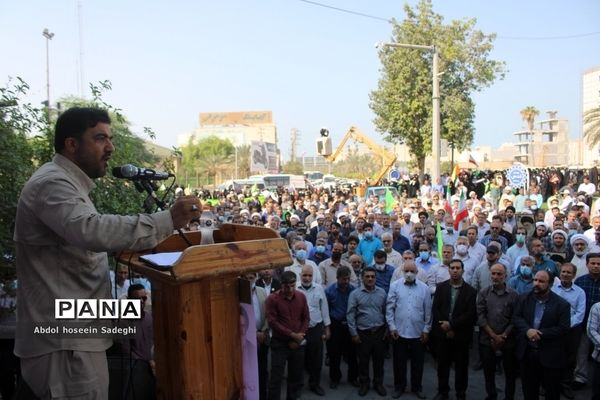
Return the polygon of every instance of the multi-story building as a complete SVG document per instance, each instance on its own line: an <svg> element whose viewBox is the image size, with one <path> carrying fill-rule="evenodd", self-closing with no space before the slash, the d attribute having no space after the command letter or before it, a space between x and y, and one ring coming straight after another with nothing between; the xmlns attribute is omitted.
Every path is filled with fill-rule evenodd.
<svg viewBox="0 0 600 400"><path fill-rule="evenodd" d="M215 136L221 139L228 139L235 147L245 146L249 146L261 144L260 148L263 148L262 144L266 145L270 149L276 149L273 153L276 156L269 156L267 168L263 170L253 172L278 172L280 161L280 152L278 148L277 126L274 124L271 111L248 111L246 112L202 112L199 116L199 127L190 133L179 135L177 139L177 146L181 147L185 146L191 142L196 143L201 140L211 136Z"/></svg>
<svg viewBox="0 0 600 400"><path fill-rule="evenodd" d="M563 119L558 119L555 112L548 112L550 118L540 121L538 129L528 130L521 130L514 133L516 139L514 161L519 162L532 167L545 167L555 165L568 165L570 162L569 146L570 142L568 130L568 121Z"/></svg>

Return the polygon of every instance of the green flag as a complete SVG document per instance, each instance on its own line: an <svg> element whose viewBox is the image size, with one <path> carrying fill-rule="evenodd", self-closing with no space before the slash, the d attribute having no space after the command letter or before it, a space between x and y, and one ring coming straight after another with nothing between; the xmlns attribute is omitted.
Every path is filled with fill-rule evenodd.
<svg viewBox="0 0 600 400"><path fill-rule="evenodd" d="M436 234L437 242L437 249L440 262L442 262L442 257L443 241L441 225L440 226L439 220L436 224L436 228L437 232Z"/></svg>
<svg viewBox="0 0 600 400"><path fill-rule="evenodd" d="M395 199L392 193L389 189L386 188L385 201L385 212L387 213L391 213L389 212L393 211Z"/></svg>

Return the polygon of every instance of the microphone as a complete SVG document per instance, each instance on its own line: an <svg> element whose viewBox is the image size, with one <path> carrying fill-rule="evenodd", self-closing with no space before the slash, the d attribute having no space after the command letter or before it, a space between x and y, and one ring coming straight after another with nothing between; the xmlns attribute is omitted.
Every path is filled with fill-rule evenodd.
<svg viewBox="0 0 600 400"><path fill-rule="evenodd" d="M113 176L117 178L133 180L164 180L168 179L173 176L172 174L165 172L156 171L151 169L148 169L137 167L131 164L115 167L112 170Z"/></svg>

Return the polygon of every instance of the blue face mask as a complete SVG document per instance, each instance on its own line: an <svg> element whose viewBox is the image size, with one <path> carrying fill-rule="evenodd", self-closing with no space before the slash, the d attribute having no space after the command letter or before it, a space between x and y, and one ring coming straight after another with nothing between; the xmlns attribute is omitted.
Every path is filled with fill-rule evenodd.
<svg viewBox="0 0 600 400"><path fill-rule="evenodd" d="M306 259L307 255L307 254L306 250L302 249L298 250L296 250L295 255L297 259L297 260L302 261Z"/></svg>
<svg viewBox="0 0 600 400"><path fill-rule="evenodd" d="M319 246L315 246L317 247L315 248L317 253L324 253L325 251L325 246L321 245L317 245Z"/></svg>
<svg viewBox="0 0 600 400"><path fill-rule="evenodd" d="M532 268L528 266L524 265L520 265L520 271L522 275L526 277L530 277L532 273Z"/></svg>
<svg viewBox="0 0 600 400"><path fill-rule="evenodd" d="M525 241L525 235L523 234L516 234L516 241L519 243L524 243Z"/></svg>
<svg viewBox="0 0 600 400"><path fill-rule="evenodd" d="M429 259L430 255L431 254L427 251L420 251L419 254L419 258L420 256L421 260L426 261Z"/></svg>
<svg viewBox="0 0 600 400"><path fill-rule="evenodd" d="M374 236L373 235L372 231L365 231L364 234L364 238L366 239L370 239Z"/></svg>
<svg viewBox="0 0 600 400"><path fill-rule="evenodd" d="M151 285L148 279L146 278L140 277L142 278L134 278L129 282L132 284L139 284L143 285L146 290L151 290Z"/></svg>

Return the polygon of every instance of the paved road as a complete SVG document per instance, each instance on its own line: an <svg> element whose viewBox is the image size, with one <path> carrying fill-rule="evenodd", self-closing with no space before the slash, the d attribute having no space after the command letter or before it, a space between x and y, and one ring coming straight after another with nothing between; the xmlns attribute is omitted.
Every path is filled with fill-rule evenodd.
<svg viewBox="0 0 600 400"><path fill-rule="evenodd" d="M306 381L302 397L303 400L332 399L338 400L355 399L376 400L384 398L379 396L372 388L365 397L359 397L357 391L359 390L347 383L343 380L336 389L329 389L328 367L324 366L322 377L322 386L326 393L324 397L321 397L308 390L308 386ZM470 368L469 373L469 387L467 393L467 399L478 400L484 400L486 396L483 371L475 371ZM430 355L426 355L423 382L423 390L428 399L432 399L437 393L437 378L432 359ZM385 398L391 399L391 395L393 391L393 371L391 359L386 359L385 366L384 384L389 394ZM577 400L587 400L591 399L591 390L589 385L583 390L574 392ZM498 398L503 400L504 375L496 375L496 382L499 392ZM521 400L523 399L520 379L518 379L515 400ZM400 399L418 399L411 393L405 393ZM450 387L453 388L453 372L451 372L450 383ZM285 399L285 388L282 388L282 399ZM346 370L346 366L342 365L342 373L345 374ZM455 400L455 394L451 391L450 398ZM408 379L410 382L410 375Z"/></svg>

